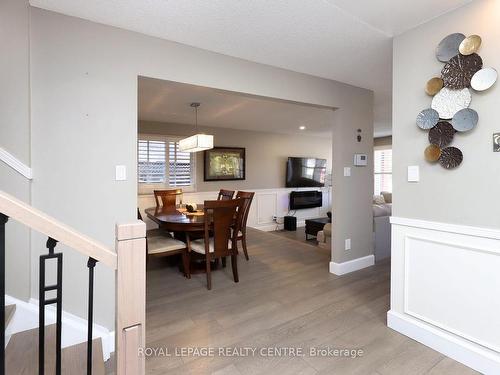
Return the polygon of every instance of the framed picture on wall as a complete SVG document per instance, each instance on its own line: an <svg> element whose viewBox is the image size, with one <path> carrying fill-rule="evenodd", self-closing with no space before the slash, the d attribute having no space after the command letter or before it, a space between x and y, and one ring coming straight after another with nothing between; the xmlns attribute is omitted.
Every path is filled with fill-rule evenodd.
<svg viewBox="0 0 500 375"><path fill-rule="evenodd" d="M229 147L216 147L212 149L204 151L204 181L237 180L245 180L245 148Z"/></svg>

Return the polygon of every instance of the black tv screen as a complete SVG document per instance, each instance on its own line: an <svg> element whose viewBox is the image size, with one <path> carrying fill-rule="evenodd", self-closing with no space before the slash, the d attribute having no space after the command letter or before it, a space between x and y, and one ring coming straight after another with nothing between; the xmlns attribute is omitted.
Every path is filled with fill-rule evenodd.
<svg viewBox="0 0 500 375"><path fill-rule="evenodd" d="M286 187L323 187L325 183L326 171L326 159L307 158L289 157L287 163L286 183Z"/></svg>

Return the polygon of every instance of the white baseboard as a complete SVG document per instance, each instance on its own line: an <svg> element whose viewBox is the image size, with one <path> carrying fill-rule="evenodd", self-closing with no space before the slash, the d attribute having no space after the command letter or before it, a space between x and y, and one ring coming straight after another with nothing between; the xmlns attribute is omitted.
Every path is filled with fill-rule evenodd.
<svg viewBox="0 0 500 375"><path fill-rule="evenodd" d="M500 374L500 354L455 335L438 328L407 315L401 314L391 310L387 314L387 326L403 334L475 370L485 374Z"/></svg>
<svg viewBox="0 0 500 375"><path fill-rule="evenodd" d="M330 273L337 275L343 275L349 273L368 267L375 265L375 259L374 255L370 255L364 257L358 258L353 260L340 263L330 262Z"/></svg>
<svg viewBox="0 0 500 375"><path fill-rule="evenodd" d="M6 337L10 338L13 334L31 329L38 328L38 300L32 299L26 302L7 295L5 297L6 305L15 304L16 310L13 317L6 330ZM86 342L87 336L87 320L81 318L67 312L63 311L62 318L62 344L63 348L84 342ZM103 357L104 361L108 360L111 352L114 352L114 333L102 326L94 324L93 329L93 338L101 337L103 348ZM56 312L54 306L47 306L45 314L46 316L46 325L54 324L56 320Z"/></svg>

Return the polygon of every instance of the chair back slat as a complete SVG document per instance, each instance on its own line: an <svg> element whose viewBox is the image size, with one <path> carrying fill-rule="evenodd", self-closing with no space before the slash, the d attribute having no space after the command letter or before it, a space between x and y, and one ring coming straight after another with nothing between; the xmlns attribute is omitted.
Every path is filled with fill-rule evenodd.
<svg viewBox="0 0 500 375"><path fill-rule="evenodd" d="M161 206L167 209L175 209L177 202L177 197L182 194L182 189L171 189L169 190L154 190L154 194L157 208Z"/></svg>
<svg viewBox="0 0 500 375"><path fill-rule="evenodd" d="M243 214L243 209L244 199L236 199L232 200L204 201L204 213L206 218L210 218L213 220L205 220L205 231L204 235L205 243L205 253L209 254L209 247L210 235L213 234L214 248L214 252L210 255L214 258L217 258L231 255L232 251L229 246L230 240L234 244L236 240L237 232L233 231L232 229L236 223L240 220L239 216ZM214 225L211 227L210 222Z"/></svg>
<svg viewBox="0 0 500 375"><path fill-rule="evenodd" d="M231 190L220 189L217 200L229 200L233 199L233 198L235 191Z"/></svg>
<svg viewBox="0 0 500 375"><path fill-rule="evenodd" d="M238 199L244 199L244 201L242 209L242 215L240 216L240 220L237 225L238 226L237 230L242 231L244 231L247 225L247 222L251 204L254 196L255 194L254 192L250 192L238 191L236 195L237 200Z"/></svg>

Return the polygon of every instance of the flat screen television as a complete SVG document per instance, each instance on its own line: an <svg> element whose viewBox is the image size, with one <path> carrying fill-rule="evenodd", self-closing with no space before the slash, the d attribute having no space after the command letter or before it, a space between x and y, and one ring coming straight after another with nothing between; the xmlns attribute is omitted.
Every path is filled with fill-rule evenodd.
<svg viewBox="0 0 500 375"><path fill-rule="evenodd" d="M286 187L323 187L325 183L326 171L326 159L309 158L289 157L287 162L286 183Z"/></svg>

